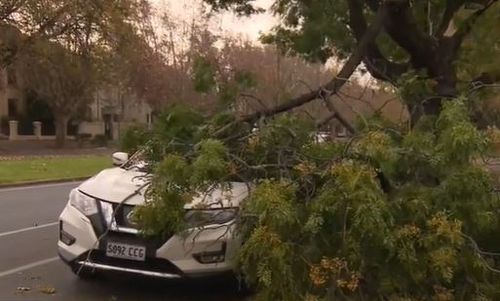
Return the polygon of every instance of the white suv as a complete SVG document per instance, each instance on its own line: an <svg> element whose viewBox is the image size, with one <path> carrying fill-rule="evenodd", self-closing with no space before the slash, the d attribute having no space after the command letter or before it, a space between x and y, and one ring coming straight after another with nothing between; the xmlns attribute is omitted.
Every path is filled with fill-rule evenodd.
<svg viewBox="0 0 500 301"><path fill-rule="evenodd" d="M142 236L131 218L132 212L135 206L141 205L145 203L144 193L147 187L145 177L146 173L136 164L120 164L128 161L125 153L114 153L113 158L114 164L122 166L104 170L71 191L68 202L59 218L60 224L58 251L60 258L69 265L78 276L88 276L99 270L115 271L170 279L208 276L233 272L234 265L232 259L240 244L235 233L234 221L237 216L240 202L249 195L249 187L244 183L231 183L229 191L214 190L211 194L202 198L194 199L192 203L185 206L187 222L193 227L182 233L170 233L162 237L146 238ZM200 202L206 202L207 206L198 206Z"/></svg>

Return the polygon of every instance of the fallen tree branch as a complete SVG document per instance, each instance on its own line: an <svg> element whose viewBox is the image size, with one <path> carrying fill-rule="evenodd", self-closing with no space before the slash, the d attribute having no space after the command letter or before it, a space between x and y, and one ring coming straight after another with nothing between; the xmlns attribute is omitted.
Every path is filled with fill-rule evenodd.
<svg viewBox="0 0 500 301"><path fill-rule="evenodd" d="M316 125L316 126L318 129L326 125L327 124L331 121L337 118L337 112L331 112L331 114L327 116L323 119L317 122Z"/></svg>
<svg viewBox="0 0 500 301"><path fill-rule="evenodd" d="M256 96L248 93L240 93L240 95L242 98L255 100L262 108L267 109L268 109L268 107L264 102L263 100Z"/></svg>
<svg viewBox="0 0 500 301"><path fill-rule="evenodd" d="M362 61L363 58L370 44L376 39L383 27L384 20L387 14L387 9L385 5L381 5L374 20L360 40L356 48L348 59L339 73L331 81L317 89L307 93L303 94L284 103L269 109L264 110L242 117L240 121L253 123L260 118L273 116L277 114L282 113L303 105L319 98L327 99L338 91L348 80Z"/></svg>
<svg viewBox="0 0 500 301"><path fill-rule="evenodd" d="M477 89L486 86L492 85L496 83L500 82L500 69L495 71L497 72L487 72L483 73L476 78L471 82L471 88L473 89Z"/></svg>
<svg viewBox="0 0 500 301"><path fill-rule="evenodd" d="M484 251L480 249L477 243L472 237L462 233L462 236L470 242L470 245L475 252L477 256L483 263L485 268L492 272L496 273L500 273L500 270L490 265L489 262L482 256L491 256L495 257L496 256L500 256L500 253L496 252L490 252Z"/></svg>
<svg viewBox="0 0 500 301"><path fill-rule="evenodd" d="M335 115L335 119L336 119L352 134L356 133L355 132L355 129L349 121L336 109L332 102L328 99L325 99L323 100L325 105L330 112Z"/></svg>

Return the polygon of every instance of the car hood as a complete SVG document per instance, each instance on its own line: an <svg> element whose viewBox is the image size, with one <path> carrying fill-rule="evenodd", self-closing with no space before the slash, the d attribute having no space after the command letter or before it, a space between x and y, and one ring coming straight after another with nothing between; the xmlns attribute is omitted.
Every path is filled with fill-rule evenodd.
<svg viewBox="0 0 500 301"><path fill-rule="evenodd" d="M81 192L101 200L118 203L122 202L125 198L129 198L126 203L132 205L144 204L144 195L147 188L146 173L131 170L127 170L117 167L114 168L106 169L81 184L78 188Z"/></svg>
<svg viewBox="0 0 500 301"><path fill-rule="evenodd" d="M240 182L231 182L226 184L224 188L212 188L209 192L201 194L201 193L197 196L189 203L185 205L185 209L191 209L196 208L200 209L209 208L211 209L218 208L239 207L241 202L249 195L251 190L251 186L246 183Z"/></svg>
<svg viewBox="0 0 500 301"><path fill-rule="evenodd" d="M145 203L145 193L148 187L146 173L133 170L128 170L117 167L115 168L105 169L93 177L82 183L77 189L84 193L101 200L116 203L121 203L125 198L129 198L125 203L131 205L141 205ZM209 193L195 197L191 203L186 204L185 209L198 208L203 208L238 207L241 201L249 195L251 186L241 182L232 182L224 189L214 189Z"/></svg>

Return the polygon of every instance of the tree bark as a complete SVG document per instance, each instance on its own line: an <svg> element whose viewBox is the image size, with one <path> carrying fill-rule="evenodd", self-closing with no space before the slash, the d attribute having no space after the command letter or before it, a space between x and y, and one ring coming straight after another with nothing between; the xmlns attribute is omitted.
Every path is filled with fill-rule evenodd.
<svg viewBox="0 0 500 301"><path fill-rule="evenodd" d="M367 69L374 78L389 82L395 85L400 76L409 70L409 63L398 63L391 61L384 56L378 46L376 41L374 41L369 44L363 61ZM360 0L348 0L349 16L349 24L354 35L357 41L361 41L367 30L368 26L366 19L363 12L364 6L363 2ZM379 6L378 5L373 9L378 10Z"/></svg>
<svg viewBox="0 0 500 301"><path fill-rule="evenodd" d="M56 114L55 117L56 143L56 147L58 148L62 148L65 146L67 135L67 129L69 118L64 114Z"/></svg>
<svg viewBox="0 0 500 301"><path fill-rule="evenodd" d="M451 36L443 36L446 30L453 17L465 1L461 0L447 1L447 6L437 33L437 38L429 35L419 29L416 20L411 11L411 6L410 1L393 1L389 7L389 18L386 19L385 28L392 39L410 54L412 66L416 69L425 69L430 77L436 81L436 86L433 95L423 101L418 107L410 108L412 115L412 121L416 122L422 114L431 115L436 115L440 113L443 101L457 97L457 76L455 68L455 63L461 45L465 37L469 34L478 18L500 0L489 0L482 9L478 10L462 23L464 24Z"/></svg>

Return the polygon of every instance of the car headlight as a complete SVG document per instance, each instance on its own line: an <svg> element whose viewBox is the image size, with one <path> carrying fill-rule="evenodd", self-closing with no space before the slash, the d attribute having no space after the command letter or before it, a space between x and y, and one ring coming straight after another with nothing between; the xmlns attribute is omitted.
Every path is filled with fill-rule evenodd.
<svg viewBox="0 0 500 301"><path fill-rule="evenodd" d="M199 227L216 224L224 224L229 222L235 219L238 212L238 208L224 208L222 209L192 209L187 211L185 217L188 226L193 227Z"/></svg>
<svg viewBox="0 0 500 301"><path fill-rule="evenodd" d="M87 216L90 216L98 213L98 211L97 204L95 199L84 194L76 189L73 189L70 194L70 205L74 207L82 213Z"/></svg>

